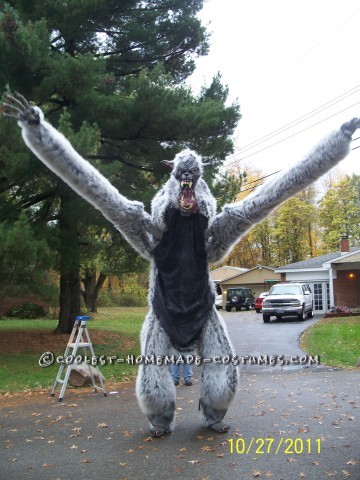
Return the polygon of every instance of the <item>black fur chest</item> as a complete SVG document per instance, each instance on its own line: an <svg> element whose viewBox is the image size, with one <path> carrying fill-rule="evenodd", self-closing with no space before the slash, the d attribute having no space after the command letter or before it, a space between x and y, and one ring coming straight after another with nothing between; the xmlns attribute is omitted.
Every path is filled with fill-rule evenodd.
<svg viewBox="0 0 360 480"><path fill-rule="evenodd" d="M154 256L157 272L153 302L154 310L163 328L167 332L175 346L179 348L184 348L196 343L202 328L213 305L214 298L209 283L207 254L206 253L204 235L208 222L207 218L198 213L186 217L182 216L178 210L170 209L166 213L166 220L167 230L154 252Z"/></svg>

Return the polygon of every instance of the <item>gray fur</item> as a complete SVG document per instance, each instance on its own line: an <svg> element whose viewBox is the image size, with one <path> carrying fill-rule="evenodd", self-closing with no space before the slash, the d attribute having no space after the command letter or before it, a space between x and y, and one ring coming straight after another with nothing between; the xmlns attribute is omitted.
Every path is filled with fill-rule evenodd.
<svg viewBox="0 0 360 480"><path fill-rule="evenodd" d="M217 262L227 254L233 245L253 226L262 220L275 208L287 199L313 182L348 154L352 133L360 126L360 119L355 119L343 125L341 129L331 135L303 160L257 190L243 201L226 206L216 216L216 202L202 178L203 165L199 156L190 150L181 151L172 162L166 162L173 167L170 178L155 196L152 202L151 215L146 212L142 203L128 200L123 196L91 165L76 152L68 141L45 120L40 109L33 107L19 94L7 95L4 116L17 119L26 145L37 155L39 159L105 216L140 254L151 262L149 301L151 306L154 294L157 272L152 253L165 231L165 211L170 207L182 211L179 199L181 191L180 182L185 170L193 171L194 189L198 210L209 222L205 238L209 262ZM141 364L136 383L136 393L140 407L148 417L152 434L158 437L175 429L175 389L168 366L148 365ZM208 363L204 366L200 385L201 397L199 407L206 425L217 432L225 432L229 427L222 421L235 394L238 382L237 368L230 361L227 365ZM232 356L233 352L223 321L214 307L202 331L197 352L205 358ZM151 307L141 331L141 355L169 355L172 350L170 339L161 326Z"/></svg>

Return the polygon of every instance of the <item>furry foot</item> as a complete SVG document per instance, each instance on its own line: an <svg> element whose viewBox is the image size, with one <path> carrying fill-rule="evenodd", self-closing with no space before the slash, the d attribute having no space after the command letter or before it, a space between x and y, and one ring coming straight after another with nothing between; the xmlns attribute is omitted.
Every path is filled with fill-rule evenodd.
<svg viewBox="0 0 360 480"><path fill-rule="evenodd" d="M230 425L226 424L221 421L219 421L213 424L209 425L208 424L208 428L218 433L224 433L226 432L230 429Z"/></svg>
<svg viewBox="0 0 360 480"><path fill-rule="evenodd" d="M152 436L156 438L159 438L163 436L167 433L170 433L170 431L164 427L153 425L150 431Z"/></svg>
<svg viewBox="0 0 360 480"><path fill-rule="evenodd" d="M226 409L221 411L215 409L204 403L203 399L199 398L199 409L202 413L208 428L218 433L224 433L230 429L230 425L223 423L222 420L226 413Z"/></svg>

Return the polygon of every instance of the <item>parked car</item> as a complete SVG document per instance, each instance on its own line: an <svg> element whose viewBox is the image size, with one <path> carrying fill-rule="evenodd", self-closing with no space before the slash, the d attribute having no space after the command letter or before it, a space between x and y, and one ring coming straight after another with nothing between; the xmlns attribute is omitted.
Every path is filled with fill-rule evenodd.
<svg viewBox="0 0 360 480"><path fill-rule="evenodd" d="M215 281L215 289L216 293L215 300L215 306L217 310L222 309L222 289L220 283L221 282Z"/></svg>
<svg viewBox="0 0 360 480"><path fill-rule="evenodd" d="M267 296L269 292L262 292L255 300L255 309L257 313L261 313L260 312L262 309L263 302L265 297Z"/></svg>
<svg viewBox="0 0 360 480"><path fill-rule="evenodd" d="M215 300L215 306L217 310L222 309L222 294L218 295L216 295Z"/></svg>
<svg viewBox="0 0 360 480"><path fill-rule="evenodd" d="M230 287L227 292L226 307L226 311L229 312L234 308L239 312L243 306L247 311L254 306L254 297L250 288L236 287Z"/></svg>
<svg viewBox="0 0 360 480"><path fill-rule="evenodd" d="M263 316L263 321L267 324L270 320L271 316L276 316L277 320L285 316L292 316L296 315L298 320L304 320L313 317L313 295L308 284L302 283L283 283L279 284L273 285L263 302L262 308Z"/></svg>

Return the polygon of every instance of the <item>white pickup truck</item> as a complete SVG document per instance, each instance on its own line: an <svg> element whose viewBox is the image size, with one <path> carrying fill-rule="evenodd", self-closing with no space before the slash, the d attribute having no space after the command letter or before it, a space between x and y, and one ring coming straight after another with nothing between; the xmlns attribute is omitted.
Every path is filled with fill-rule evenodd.
<svg viewBox="0 0 360 480"><path fill-rule="evenodd" d="M313 295L308 284L302 283L281 283L272 286L267 297L264 300L262 308L263 320L266 323L270 322L271 316L275 316L278 320L285 316L296 316L298 320L303 320L313 317Z"/></svg>

